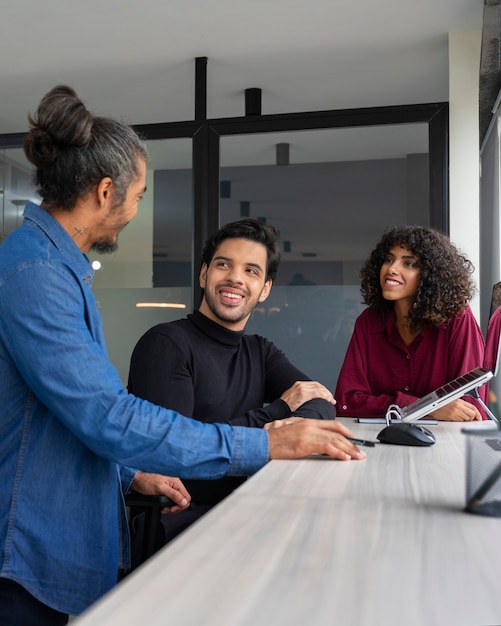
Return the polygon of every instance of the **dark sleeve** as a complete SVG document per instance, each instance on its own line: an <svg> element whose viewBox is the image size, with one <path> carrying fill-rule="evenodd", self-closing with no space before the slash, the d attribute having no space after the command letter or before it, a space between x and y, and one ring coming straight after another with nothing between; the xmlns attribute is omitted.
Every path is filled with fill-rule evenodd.
<svg viewBox="0 0 501 626"><path fill-rule="evenodd" d="M279 397L297 381L308 381L312 379L293 365L287 358L283 352L272 343L263 338L265 348L266 360L266 390L265 397L268 402L272 401ZM335 419L335 406L320 397L309 401L297 408L294 414L305 418L324 419Z"/></svg>
<svg viewBox="0 0 501 626"><path fill-rule="evenodd" d="M134 349L131 359L128 382L128 391L139 397L164 407L171 409L188 416L193 416L194 398L194 391L192 374L188 356L182 349L177 341L164 331L155 326L141 337Z"/></svg>
<svg viewBox="0 0 501 626"><path fill-rule="evenodd" d="M321 398L313 399L305 403L296 409L296 411L292 414L302 417L316 419L323 419L327 420L331 419L335 419L336 414L335 405Z"/></svg>
<svg viewBox="0 0 501 626"><path fill-rule="evenodd" d="M221 423L226 423L232 426L242 426L262 428L266 423L291 416L290 410L287 404L280 399L278 399L266 406L246 411L243 415L233 417L225 421L221 421Z"/></svg>
<svg viewBox="0 0 501 626"><path fill-rule="evenodd" d="M269 422L290 417L292 414L288 405L279 397L298 380L312 380L293 365L287 358L283 352L267 339L258 336L254 336L248 340L256 343L254 349L259 345L259 358L256 351L255 358L263 359L264 406L246 411L243 415L233 417L225 422L232 425L262 427ZM322 399L314 399L307 402L297 409L294 414L303 417L321 419L335 419L335 407L330 403Z"/></svg>

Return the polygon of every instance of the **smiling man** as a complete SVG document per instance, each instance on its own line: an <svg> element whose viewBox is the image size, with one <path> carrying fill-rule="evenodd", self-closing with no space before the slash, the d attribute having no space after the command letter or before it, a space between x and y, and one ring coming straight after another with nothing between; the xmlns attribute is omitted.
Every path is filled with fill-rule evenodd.
<svg viewBox="0 0 501 626"><path fill-rule="evenodd" d="M288 361L285 355L271 342L260 336L243 334L246 324L254 308L268 298L280 261L277 229L251 219L246 219L225 225L207 241L202 254L202 264L199 279L204 294L199 310L183 319L155 326L140 339L132 355L128 388L131 393L205 422L220 422L242 426L266 427L293 416L326 419L334 419L334 397L327 388L309 378ZM244 482L245 477L226 477L218 480L186 480L185 484L192 496L191 508L174 515L164 515L162 519L168 541Z"/></svg>

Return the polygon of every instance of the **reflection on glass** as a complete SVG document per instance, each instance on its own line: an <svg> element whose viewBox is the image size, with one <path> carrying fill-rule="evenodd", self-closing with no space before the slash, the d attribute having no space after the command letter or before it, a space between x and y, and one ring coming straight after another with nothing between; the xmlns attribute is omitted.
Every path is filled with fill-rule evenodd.
<svg viewBox="0 0 501 626"><path fill-rule="evenodd" d="M149 158L147 172L147 189L139 205L137 217L120 233L118 250L110 255L102 255L92 251L88 254L91 259L100 261L101 268L95 277L95 286L99 288L146 288L174 286L179 287L191 285L191 253L193 220L192 213L191 139L166 139L148 142Z"/></svg>
<svg viewBox="0 0 501 626"><path fill-rule="evenodd" d="M123 384L127 384L128 373L131 354L139 338L150 328L160 323L173 321L185 316L191 306L191 286L180 288L92 288L103 319L103 328L110 360L117 369ZM138 307L137 303L172 303L184 305L176 308L158 307Z"/></svg>
<svg viewBox="0 0 501 626"><path fill-rule="evenodd" d="M282 348L290 359L307 374L334 389L355 318L362 310L359 288L359 269L385 228L397 224L416 223L429 225L428 124L331 129L223 137L221 141L221 179L220 224L250 216L279 228L283 250L282 260L271 296L252 317L252 327Z"/></svg>

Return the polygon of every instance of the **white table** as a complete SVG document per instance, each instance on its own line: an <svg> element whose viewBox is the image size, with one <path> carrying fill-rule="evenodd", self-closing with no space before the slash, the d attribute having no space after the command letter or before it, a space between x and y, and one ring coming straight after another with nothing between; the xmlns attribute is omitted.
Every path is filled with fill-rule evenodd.
<svg viewBox="0 0 501 626"><path fill-rule="evenodd" d="M322 458L293 461L273 461L185 533L150 560L77 621L78 626L167 626L293 626L297 625L400 626L473 626L501 624L501 519L472 515L463 511L465 500L465 443L460 424L441 424L429 427L436 434L437 444L426 448L382 445L366 449L367 460L343 462ZM375 439L382 425L360 425L352 420L344 420L358 437Z"/></svg>

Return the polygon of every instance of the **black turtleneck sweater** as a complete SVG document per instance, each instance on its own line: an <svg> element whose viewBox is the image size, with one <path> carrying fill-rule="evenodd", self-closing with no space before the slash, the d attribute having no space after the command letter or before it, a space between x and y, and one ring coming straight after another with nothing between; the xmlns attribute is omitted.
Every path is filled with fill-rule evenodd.
<svg viewBox="0 0 501 626"><path fill-rule="evenodd" d="M220 422L238 426L263 427L267 422L288 417L291 413L287 404L279 396L299 380L311 380L291 364L283 353L270 341L262 337L228 330L197 311L183 319L158 325L146 332L136 345L131 360L128 387L130 393L204 422ZM215 503L230 493L244 479L229 477L213 481L184 480L194 502L210 504ZM322 399L306 402L295 414L310 418L333 419L335 415L334 406Z"/></svg>

